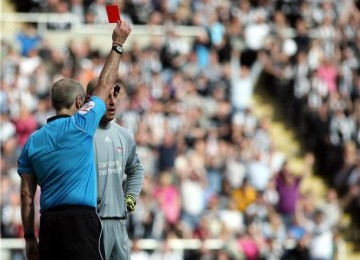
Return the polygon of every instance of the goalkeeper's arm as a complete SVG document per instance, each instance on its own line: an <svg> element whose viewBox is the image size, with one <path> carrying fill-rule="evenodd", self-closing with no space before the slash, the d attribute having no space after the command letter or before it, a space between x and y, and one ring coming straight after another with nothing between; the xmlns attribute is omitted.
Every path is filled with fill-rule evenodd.
<svg viewBox="0 0 360 260"><path fill-rule="evenodd" d="M128 139L129 153L127 157L126 164L125 173L127 176L124 187L125 198L125 202L127 209L127 213L131 212L135 210L136 201L140 193L144 183L144 169L141 163L138 155L136 152L136 145L130 134L127 134Z"/></svg>

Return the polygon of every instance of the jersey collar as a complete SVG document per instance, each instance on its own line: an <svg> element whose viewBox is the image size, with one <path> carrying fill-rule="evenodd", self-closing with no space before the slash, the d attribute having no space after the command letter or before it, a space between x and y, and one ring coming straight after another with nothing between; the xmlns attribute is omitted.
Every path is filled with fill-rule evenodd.
<svg viewBox="0 0 360 260"><path fill-rule="evenodd" d="M47 119L47 123L51 122L57 119L70 117L70 115L60 114L62 115L57 115L49 118Z"/></svg>

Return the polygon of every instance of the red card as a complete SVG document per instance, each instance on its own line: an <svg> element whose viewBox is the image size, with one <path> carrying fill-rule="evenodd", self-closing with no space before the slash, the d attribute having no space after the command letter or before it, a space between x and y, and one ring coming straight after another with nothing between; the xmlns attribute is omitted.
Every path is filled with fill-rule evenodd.
<svg viewBox="0 0 360 260"><path fill-rule="evenodd" d="M106 9L109 23L117 23L119 21L121 22L119 11L119 9L118 5L106 5Z"/></svg>

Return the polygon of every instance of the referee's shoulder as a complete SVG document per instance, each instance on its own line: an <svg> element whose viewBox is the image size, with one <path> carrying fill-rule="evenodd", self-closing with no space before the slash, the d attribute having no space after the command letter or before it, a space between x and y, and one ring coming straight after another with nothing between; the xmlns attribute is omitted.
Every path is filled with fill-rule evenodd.
<svg viewBox="0 0 360 260"><path fill-rule="evenodd" d="M43 126L42 126L33 132L29 135L28 139L33 138L35 138L40 136L45 135L46 127L46 125L45 125Z"/></svg>

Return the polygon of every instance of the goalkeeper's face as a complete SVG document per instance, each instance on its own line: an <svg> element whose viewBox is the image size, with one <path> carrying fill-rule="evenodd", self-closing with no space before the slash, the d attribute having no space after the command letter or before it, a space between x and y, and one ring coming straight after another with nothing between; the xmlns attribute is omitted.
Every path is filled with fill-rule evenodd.
<svg viewBox="0 0 360 260"><path fill-rule="evenodd" d="M113 120L115 118L116 114L116 105L119 98L119 93L121 89L121 85L117 83L114 86L113 92L110 94L107 100L106 105L106 112L102 119L102 121L106 121L109 122Z"/></svg>

